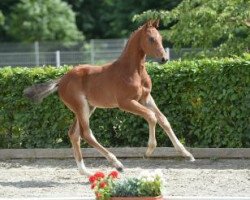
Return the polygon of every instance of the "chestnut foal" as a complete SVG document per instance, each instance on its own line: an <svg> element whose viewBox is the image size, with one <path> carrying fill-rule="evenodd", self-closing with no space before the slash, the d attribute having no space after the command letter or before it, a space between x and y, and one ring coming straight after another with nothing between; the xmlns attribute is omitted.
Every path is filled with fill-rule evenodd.
<svg viewBox="0 0 250 200"><path fill-rule="evenodd" d="M95 138L89 126L89 119L96 107L101 108L117 108L141 116L148 122L149 128L149 136L148 147L146 152L146 156L150 156L153 152L157 144L155 136L155 127L157 122L162 127L172 142L176 150L194 162L194 157L185 148L176 137L167 119L158 108L153 99L150 93L152 87L151 80L145 68L145 56L149 55L159 59L164 63L168 60L167 55L162 45L162 38L157 29L159 21L149 21L133 33L129 39L125 48L120 57L112 63L101 66L81 65L75 67L62 77L53 81L32 86L26 89L23 93L28 97L36 101L40 101L45 97L57 90L61 99L64 103L75 115L75 120L68 133L73 147L75 159L80 173L86 175L90 175L84 164L80 147L81 137L89 144L95 148L104 156L119 170L123 169L122 163L117 159L115 155L110 152L99 143Z"/></svg>

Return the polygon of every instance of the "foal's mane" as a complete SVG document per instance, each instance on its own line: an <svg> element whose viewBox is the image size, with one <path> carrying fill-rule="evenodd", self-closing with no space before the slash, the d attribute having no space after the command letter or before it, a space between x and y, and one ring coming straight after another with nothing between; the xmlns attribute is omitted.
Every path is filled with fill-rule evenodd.
<svg viewBox="0 0 250 200"><path fill-rule="evenodd" d="M135 30L130 34L129 40L133 37L134 37L135 34L141 30L144 26L139 26L141 27L137 27L139 28Z"/></svg>
<svg viewBox="0 0 250 200"><path fill-rule="evenodd" d="M130 44L131 41L138 32L142 30L141 29L145 26L140 26L140 27L131 33L127 42L120 56L121 57L122 56L124 52L126 52L127 49L129 44Z"/></svg>

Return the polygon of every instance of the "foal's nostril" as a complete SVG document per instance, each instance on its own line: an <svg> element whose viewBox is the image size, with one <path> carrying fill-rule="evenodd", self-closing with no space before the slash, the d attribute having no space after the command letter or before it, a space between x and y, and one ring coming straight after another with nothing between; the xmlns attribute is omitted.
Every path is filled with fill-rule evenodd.
<svg viewBox="0 0 250 200"><path fill-rule="evenodd" d="M165 63L169 60L163 57L161 60L162 63Z"/></svg>

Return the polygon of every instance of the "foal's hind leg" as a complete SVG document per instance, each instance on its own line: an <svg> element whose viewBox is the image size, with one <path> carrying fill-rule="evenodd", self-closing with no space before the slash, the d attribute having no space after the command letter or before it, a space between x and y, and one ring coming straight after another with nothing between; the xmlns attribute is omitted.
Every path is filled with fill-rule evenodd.
<svg viewBox="0 0 250 200"><path fill-rule="evenodd" d="M110 152L99 143L94 136L89 126L89 116L91 113L89 105L86 99L84 98L82 103L82 107L79 107L79 108L76 113L75 113L80 124L81 133L81 137L90 145L98 150L103 156L107 158L108 161L112 163L113 166L117 168L117 170L121 171L123 170L123 166L121 162L117 159L115 155Z"/></svg>
<svg viewBox="0 0 250 200"><path fill-rule="evenodd" d="M163 129L170 139L174 146L177 151L181 153L184 157L188 157L190 160L191 161L195 161L195 160L192 154L185 149L185 148L178 139L172 129L170 125L170 124L167 119L161 112L156 105L154 101L154 100L150 94L145 104L145 106L152 110L155 114L156 117L159 124Z"/></svg>
<svg viewBox="0 0 250 200"><path fill-rule="evenodd" d="M80 174L89 176L90 174L87 170L83 161L80 145L81 139L80 132L80 128L79 124L77 120L75 120L68 133L68 134L70 138L70 142L71 141L74 153L74 155L78 168Z"/></svg>

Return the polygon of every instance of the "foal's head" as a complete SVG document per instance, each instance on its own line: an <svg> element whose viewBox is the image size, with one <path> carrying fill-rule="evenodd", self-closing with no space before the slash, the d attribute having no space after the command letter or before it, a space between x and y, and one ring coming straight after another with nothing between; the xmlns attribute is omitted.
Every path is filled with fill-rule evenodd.
<svg viewBox="0 0 250 200"><path fill-rule="evenodd" d="M157 29L159 25L159 20L155 20L157 21L148 21L142 28L141 42L141 46L145 54L151 56L155 58L160 59L161 62L164 63L169 59L167 56L167 54L164 49L162 43L162 37Z"/></svg>

